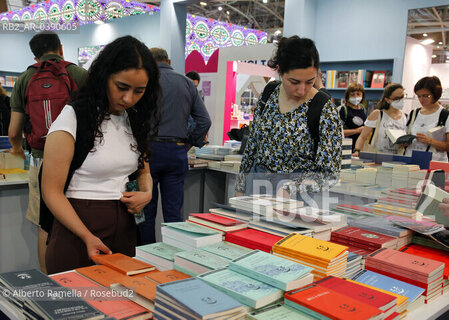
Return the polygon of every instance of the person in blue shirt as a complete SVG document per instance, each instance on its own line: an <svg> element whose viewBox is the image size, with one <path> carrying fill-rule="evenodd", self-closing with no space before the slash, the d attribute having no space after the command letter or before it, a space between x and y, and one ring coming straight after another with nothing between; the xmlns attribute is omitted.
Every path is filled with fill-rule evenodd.
<svg viewBox="0 0 449 320"><path fill-rule="evenodd" d="M160 73L160 85L162 90L161 109L161 119L157 137L151 138L150 145L152 155L150 166L153 183L153 197L151 201L145 208L145 222L139 225L141 244L155 243L155 221L157 212L158 192L158 187L161 195L162 210L165 222L174 222L183 221L182 211L184 196L184 182L188 169L187 151L193 146L202 147L207 133L211 125L210 117L194 83L188 78L182 74L175 72L170 65L170 60L166 51L161 48L152 48L151 52L159 67ZM189 115L193 118L195 125L192 131L188 130Z"/></svg>

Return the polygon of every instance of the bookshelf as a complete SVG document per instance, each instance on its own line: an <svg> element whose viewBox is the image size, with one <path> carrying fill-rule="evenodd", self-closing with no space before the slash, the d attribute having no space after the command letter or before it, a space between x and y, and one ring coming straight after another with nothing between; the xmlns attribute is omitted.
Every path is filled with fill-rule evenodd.
<svg viewBox="0 0 449 320"><path fill-rule="evenodd" d="M11 92L15 82L20 75L21 74L20 72L4 71L0 71L0 83L2 86L6 91Z"/></svg>
<svg viewBox="0 0 449 320"><path fill-rule="evenodd" d="M399 68L399 64L398 59L391 59L365 60L343 61L321 61L320 66L322 71L334 70L341 71L346 71L364 69L372 71L376 71L383 70L392 73L392 82L400 82L399 72L395 69ZM383 92L383 88L365 88L366 96L366 100L379 100ZM345 88L326 88L335 99L344 99Z"/></svg>

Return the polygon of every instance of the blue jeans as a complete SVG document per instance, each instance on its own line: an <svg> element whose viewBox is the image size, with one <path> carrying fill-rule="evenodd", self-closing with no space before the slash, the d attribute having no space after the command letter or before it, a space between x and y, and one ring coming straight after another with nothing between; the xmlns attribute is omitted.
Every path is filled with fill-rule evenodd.
<svg viewBox="0 0 449 320"><path fill-rule="evenodd" d="M150 163L150 170L153 181L153 193L151 202L144 208L145 218L145 222L139 225L141 245L156 242L155 231L155 222L157 213L158 195L158 186L161 194L161 199L164 222L178 222L183 221L183 216L182 211L184 196L184 183L188 168L187 150L185 144L180 144L172 142L150 142L150 148L152 151L152 155Z"/></svg>

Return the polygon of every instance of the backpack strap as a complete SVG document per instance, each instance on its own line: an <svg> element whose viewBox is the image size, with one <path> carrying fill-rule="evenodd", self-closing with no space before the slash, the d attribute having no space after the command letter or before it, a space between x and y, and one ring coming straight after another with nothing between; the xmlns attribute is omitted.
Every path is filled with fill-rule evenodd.
<svg viewBox="0 0 449 320"><path fill-rule="evenodd" d="M348 111L347 107L344 103L343 105L344 111L344 122L345 122L347 121Z"/></svg>
<svg viewBox="0 0 449 320"><path fill-rule="evenodd" d="M419 113L421 109L422 108L418 108L414 109L410 112L407 123L406 122L406 126L408 129L408 134L411 134L411 128L414 123L416 119L416 117Z"/></svg>
<svg viewBox="0 0 449 320"><path fill-rule="evenodd" d="M448 118L449 114L449 110L448 110L443 107L439 115L437 126L445 126L447 118ZM428 145L426 149L426 150L428 153L430 149L430 145ZM448 157L449 159L449 152L447 152Z"/></svg>
<svg viewBox="0 0 449 320"><path fill-rule="evenodd" d="M369 144L371 145L375 145L376 141L373 141L374 136L380 125L380 123L382 119L383 115L383 111L381 110L380 110L378 119L377 120L376 126L377 127L373 128L373 131L369 140Z"/></svg>
<svg viewBox="0 0 449 320"><path fill-rule="evenodd" d="M75 111L77 122L76 140L75 143L74 156L70 165L66 182L64 188L64 194L67 190L69 185L75 171L80 168L89 153L89 151L86 152L81 146L86 143L87 136L83 133L87 133L87 123L81 119L82 117L82 113L78 111L80 109L77 107L83 104L79 101L75 101L70 103ZM43 201L41 188L42 176L42 164L39 171L38 179L40 194L40 204L39 223L42 229L46 231L50 235L54 219L54 216L48 208L44 201Z"/></svg>
<svg viewBox="0 0 449 320"><path fill-rule="evenodd" d="M275 80L268 83L267 84L264 88L261 99L260 98L258 108L260 108L260 112L258 113L262 114L265 108L267 102L269 98L275 89L281 82L277 80Z"/></svg>
<svg viewBox="0 0 449 320"><path fill-rule="evenodd" d="M314 143L313 150L315 156L317 151L320 139L319 134L319 123L322 110L324 106L331 97L323 91L318 91L313 98L309 105L307 113L307 122L308 128Z"/></svg>

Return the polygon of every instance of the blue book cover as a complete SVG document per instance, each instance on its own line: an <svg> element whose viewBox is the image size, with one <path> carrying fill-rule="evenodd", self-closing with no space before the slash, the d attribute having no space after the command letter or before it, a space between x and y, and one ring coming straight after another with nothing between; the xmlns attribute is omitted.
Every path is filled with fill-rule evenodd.
<svg viewBox="0 0 449 320"><path fill-rule="evenodd" d="M201 317L218 313L229 310L233 310L237 311L244 308L242 304L211 286L203 281L195 278L188 278L190 279L181 280L169 283L157 285L157 290L181 304L193 313Z"/></svg>
<svg viewBox="0 0 449 320"><path fill-rule="evenodd" d="M432 159L432 152L421 151L413 150L410 164L416 164L420 166L420 169L429 169L430 162Z"/></svg>
<svg viewBox="0 0 449 320"><path fill-rule="evenodd" d="M400 227L396 225L392 222L384 217L367 217L360 219L356 219L348 221L348 225L354 227L391 236L396 237L400 237L405 235L408 233L407 229Z"/></svg>
<svg viewBox="0 0 449 320"><path fill-rule="evenodd" d="M407 164L410 164L412 160L412 158L408 156L397 155L393 155L393 161L403 162Z"/></svg>
<svg viewBox="0 0 449 320"><path fill-rule="evenodd" d="M421 296L425 289L415 286L405 282L388 277L372 271L366 270L362 270L351 278L353 280L365 284L397 294L408 297L409 299L409 303L411 303Z"/></svg>

